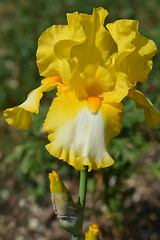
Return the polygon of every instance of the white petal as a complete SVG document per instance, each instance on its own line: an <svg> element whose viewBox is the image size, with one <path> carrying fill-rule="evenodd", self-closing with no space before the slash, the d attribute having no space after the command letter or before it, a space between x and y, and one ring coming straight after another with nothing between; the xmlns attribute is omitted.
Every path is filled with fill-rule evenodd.
<svg viewBox="0 0 160 240"><path fill-rule="evenodd" d="M81 156L81 164L89 166L89 169L96 169L102 167L106 167L111 165L115 162L110 156L107 151L106 147L105 134L105 123L102 116L100 110L95 114L89 111L87 107L82 109L74 119L68 121L56 130L54 135L56 136L54 142L54 146L58 146L64 150L62 151L70 151L70 155L74 155L74 158Z"/></svg>

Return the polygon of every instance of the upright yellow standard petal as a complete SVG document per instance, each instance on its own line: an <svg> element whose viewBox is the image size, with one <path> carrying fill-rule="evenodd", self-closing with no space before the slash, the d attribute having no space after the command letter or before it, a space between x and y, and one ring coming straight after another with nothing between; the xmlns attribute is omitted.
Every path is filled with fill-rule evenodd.
<svg viewBox="0 0 160 240"><path fill-rule="evenodd" d="M137 81L143 83L147 80L148 74L151 71L152 67L152 62L151 58L156 54L157 50L155 43L151 40L144 37L138 32L138 25L139 25L138 21L134 20L129 20L123 19L125 20L118 20L113 23L107 24L107 26L106 26L117 45L118 51L117 50L118 53L116 61L117 70L126 74L130 82L133 84L132 87L134 87L134 85Z"/></svg>
<svg viewBox="0 0 160 240"><path fill-rule="evenodd" d="M110 61L108 62L109 57L117 51L116 45L111 37L109 33L104 26L104 21L108 13L105 9L101 8L93 9L93 15L82 14L78 14L77 12L68 15L68 18L73 21L75 18L79 22L83 29L86 37L86 39L82 44L73 46L71 52L71 57L75 59L77 64L76 68L72 70L72 73L68 79L68 83L71 89L73 89L75 93L79 99L88 97L89 96L94 96L101 95L103 92L113 90L115 85L114 80L111 75L107 65L111 63Z"/></svg>
<svg viewBox="0 0 160 240"><path fill-rule="evenodd" d="M84 169L84 165L89 165L89 170L107 167L112 165L114 161L109 154L107 150L107 146L110 139L118 134L121 130L122 112L123 107L121 103L119 104L113 104L102 102L101 105L97 105L98 103L93 98L93 107L91 107L91 98L88 102L87 100L79 101L76 97L74 93L68 91L68 92L59 94L57 98L54 99L52 104L47 115L44 125L44 130L49 133L49 139L51 143L46 146L47 150L54 156L67 162L75 168L79 170ZM97 110L98 106L100 108Z"/></svg>
<svg viewBox="0 0 160 240"><path fill-rule="evenodd" d="M37 58L37 65L39 69L40 75L47 77L51 76L52 75L58 75L62 77L62 73L63 59L65 58L69 59L71 54L71 49L74 45L79 44L85 40L85 36L81 25L74 19L73 20L73 21L68 20L68 25L65 26L61 25L55 25L47 29L40 37L38 41Z"/></svg>
<svg viewBox="0 0 160 240"><path fill-rule="evenodd" d="M108 12L104 9L100 7L93 10L93 14L92 15L84 14L78 14L78 12L76 12L67 16L70 21L72 21L75 19L79 22L83 29L85 34L86 38L85 42L78 46L74 46L72 49L72 55L74 55L77 59L82 70L83 69L88 65L96 62L103 66L105 62L112 53L116 50L116 46L107 30L105 29L104 24L105 19L108 14Z"/></svg>
<svg viewBox="0 0 160 240"><path fill-rule="evenodd" d="M135 101L138 107L140 107L144 108L145 119L149 127L153 127L158 124L160 124L160 113L153 105L148 98L145 97L144 94L139 91L135 89L131 89L129 92L128 97Z"/></svg>
<svg viewBox="0 0 160 240"><path fill-rule="evenodd" d="M56 87L58 83L57 81L54 81L54 76L53 78L47 78L49 79L45 81L47 82L38 88L33 90L28 96L25 102L18 106L12 107L14 108L9 108L4 111L4 116L8 124L15 127L19 129L28 129L33 123L33 118L32 113L34 113L38 114L39 112L39 107L40 101L43 96L43 92L48 91L50 91Z"/></svg>
<svg viewBox="0 0 160 240"><path fill-rule="evenodd" d="M84 14L76 12L75 13L67 14L68 25L62 26L61 25L53 26L45 31L40 37L37 52L37 63L41 75L45 76L58 75L62 78L62 82L66 84L76 95L80 99L86 99L91 96L104 98L106 102L115 102L119 103L128 93L128 91L136 85L137 81L142 83L146 81L148 74L152 68L152 58L155 54L157 50L154 42L140 35L138 31L138 21L132 20L119 20L109 24L105 28L104 23L108 13L106 10L100 7L94 9L92 15Z"/></svg>

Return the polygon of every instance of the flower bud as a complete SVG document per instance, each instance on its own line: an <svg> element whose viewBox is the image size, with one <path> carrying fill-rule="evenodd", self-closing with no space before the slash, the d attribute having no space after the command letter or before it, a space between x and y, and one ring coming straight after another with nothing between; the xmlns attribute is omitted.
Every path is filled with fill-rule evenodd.
<svg viewBox="0 0 160 240"><path fill-rule="evenodd" d="M80 206L74 202L71 195L63 183L58 174L54 171L51 172L53 173L49 173L50 184L50 188L51 192L53 206L55 213L57 216L62 227L67 231L73 234L74 235L80 235L81 231L82 217L82 210Z"/></svg>
<svg viewBox="0 0 160 240"><path fill-rule="evenodd" d="M101 238L99 236L99 229L97 224L95 223L91 224L91 225L85 235L85 240L101 240Z"/></svg>

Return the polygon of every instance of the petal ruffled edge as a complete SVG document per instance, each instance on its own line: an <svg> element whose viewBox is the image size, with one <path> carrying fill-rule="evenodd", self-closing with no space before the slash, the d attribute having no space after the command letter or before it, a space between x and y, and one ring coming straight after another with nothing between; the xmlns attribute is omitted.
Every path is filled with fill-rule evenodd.
<svg viewBox="0 0 160 240"><path fill-rule="evenodd" d="M155 44L152 40L148 39L140 34L138 31L139 22L135 20L121 19L123 20L118 20L112 23L107 24L106 26L117 45L118 51L118 56L116 60L116 64L117 68L121 73L121 71L126 73L130 81L134 85L137 81L143 83L147 80L149 72L151 71L153 63L152 58L156 53L157 52L157 48Z"/></svg>
<svg viewBox="0 0 160 240"><path fill-rule="evenodd" d="M76 15L74 14L69 14L67 15L68 25L54 25L49 28L40 35L38 42L38 47L36 57L37 55L37 67L38 65L40 75L43 76L47 77L54 74L55 75L59 75L63 78L63 67L62 60L65 59L65 60L70 58L71 50L73 46L78 45L85 41L85 35L82 27L78 21L77 22Z"/></svg>
<svg viewBox="0 0 160 240"><path fill-rule="evenodd" d="M60 78L54 77L49 77L43 81L44 84L30 92L25 102L24 101L21 105L6 109L3 113L6 120L8 124L19 129L28 129L33 123L33 118L32 113L36 113L37 114L39 113L39 109L40 101L43 96L43 92L47 92L53 90L57 85L60 81Z"/></svg>
<svg viewBox="0 0 160 240"><path fill-rule="evenodd" d="M128 94L128 97L135 101L137 105L137 107L140 107L144 109L144 113L146 122L147 124L150 128L156 126L154 125L160 124L160 113L153 105L148 98L145 97L143 93L135 89L131 89Z"/></svg>
<svg viewBox="0 0 160 240"><path fill-rule="evenodd" d="M123 105L120 103L108 103L102 102L102 103L98 111L90 111L90 105L87 100L79 101L73 92L68 92L59 94L57 98L54 99L52 104L47 115L44 125L44 130L49 133L48 138L50 142L46 147L50 154L59 159L65 161L70 165L79 170L83 170L86 165L89 167L89 171L98 169L108 167L114 164L114 161L107 151L107 146L111 138L119 134L122 126L122 115Z"/></svg>

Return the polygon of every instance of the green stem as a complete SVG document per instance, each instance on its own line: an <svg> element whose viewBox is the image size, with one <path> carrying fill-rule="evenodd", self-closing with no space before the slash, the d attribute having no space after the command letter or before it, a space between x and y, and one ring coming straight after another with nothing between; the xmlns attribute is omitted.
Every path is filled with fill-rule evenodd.
<svg viewBox="0 0 160 240"><path fill-rule="evenodd" d="M87 180L88 170L88 166L84 166L84 170L81 170L80 173L80 179L79 194L78 204L82 207L84 213L84 211L86 198L87 186ZM73 240L81 240L81 234L78 236L74 236L73 234L72 239ZM82 219L81 232L82 232L83 221L83 217Z"/></svg>
<svg viewBox="0 0 160 240"><path fill-rule="evenodd" d="M88 166L84 166L85 169L83 170L81 170L80 175L80 181L79 194L79 198L78 202L80 206L84 209L85 207L86 194L87 188L87 180L88 170Z"/></svg>

